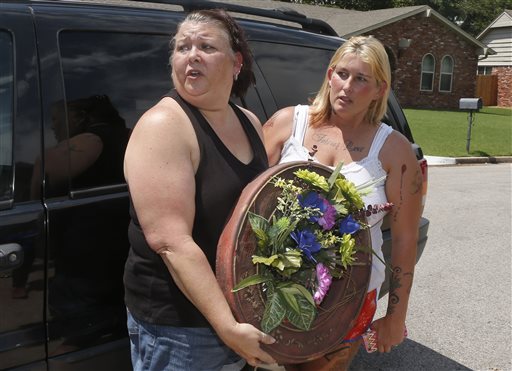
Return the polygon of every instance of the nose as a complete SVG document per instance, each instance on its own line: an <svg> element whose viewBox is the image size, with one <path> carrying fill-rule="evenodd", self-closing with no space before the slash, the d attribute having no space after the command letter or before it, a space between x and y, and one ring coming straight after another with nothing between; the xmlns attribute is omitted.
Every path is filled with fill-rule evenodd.
<svg viewBox="0 0 512 371"><path fill-rule="evenodd" d="M344 90L349 92L352 91L352 87L354 82L352 75L345 80L345 82L343 88Z"/></svg>
<svg viewBox="0 0 512 371"><path fill-rule="evenodd" d="M200 60L199 53L199 51L196 46L192 46L190 49L189 54L189 61L194 62L196 62Z"/></svg>

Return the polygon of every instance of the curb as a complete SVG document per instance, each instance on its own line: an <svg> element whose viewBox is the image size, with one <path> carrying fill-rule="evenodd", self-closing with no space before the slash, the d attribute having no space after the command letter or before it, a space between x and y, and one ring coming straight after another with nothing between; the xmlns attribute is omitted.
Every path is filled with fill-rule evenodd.
<svg viewBox="0 0 512 371"><path fill-rule="evenodd" d="M471 164L476 163L474 164L483 163L497 164L502 163L512 163L512 157L510 156L500 156L498 157L491 156L487 157L464 157L456 158L456 163L459 164Z"/></svg>
<svg viewBox="0 0 512 371"><path fill-rule="evenodd" d="M493 164L508 163L512 163L512 156L500 156L496 157L494 156L472 157L455 157L457 158L450 157L428 156L426 154L425 158L429 166L457 165L474 164Z"/></svg>

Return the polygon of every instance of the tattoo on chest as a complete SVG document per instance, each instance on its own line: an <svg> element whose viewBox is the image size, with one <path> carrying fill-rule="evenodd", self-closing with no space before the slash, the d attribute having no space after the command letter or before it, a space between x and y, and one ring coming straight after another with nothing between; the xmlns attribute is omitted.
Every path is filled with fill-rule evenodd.
<svg viewBox="0 0 512 371"><path fill-rule="evenodd" d="M324 146L328 146L336 150L342 150L352 152L363 152L365 148L364 146L357 146L350 140L344 143L344 145L342 148L342 143L339 141L333 140L326 134L313 134L312 139L320 144Z"/></svg>

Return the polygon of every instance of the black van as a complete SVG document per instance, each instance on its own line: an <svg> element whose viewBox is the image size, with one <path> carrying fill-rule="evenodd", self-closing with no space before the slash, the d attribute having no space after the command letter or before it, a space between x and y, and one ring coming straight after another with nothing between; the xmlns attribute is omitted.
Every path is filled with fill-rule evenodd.
<svg viewBox="0 0 512 371"><path fill-rule="evenodd" d="M169 40L188 11L195 7L223 7L233 12L247 32L255 63L256 84L240 104L255 112L263 123L279 108L308 101L318 89L330 57L342 41L326 23L283 11L266 11L239 6L192 1L129 2L125 1L26 1L4 0L0 3L0 369L37 370L131 370L125 322L122 276L128 245L127 237L128 209L127 188L122 175L122 155L131 130L141 115L171 88L169 65ZM94 145L79 133L85 125L93 126L111 142L113 150L101 154L101 166L92 168L75 154L84 151L95 157ZM400 106L392 94L386 122L409 138L426 173L426 163L419 147L415 144ZM428 220L421 219L418 259L427 240ZM389 232L385 232L385 254L390 255ZM298 26L282 25L284 19ZM77 134L84 141L76 142Z"/></svg>

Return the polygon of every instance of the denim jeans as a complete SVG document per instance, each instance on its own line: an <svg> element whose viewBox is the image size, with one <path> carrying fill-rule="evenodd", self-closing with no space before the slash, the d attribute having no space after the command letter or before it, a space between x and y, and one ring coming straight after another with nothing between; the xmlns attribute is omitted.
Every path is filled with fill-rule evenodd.
<svg viewBox="0 0 512 371"><path fill-rule="evenodd" d="M196 328L176 327L150 324L134 318L128 310L128 318L127 322L131 348L132 367L134 371L237 371L242 369L245 364L244 360L224 344L211 328Z"/></svg>

